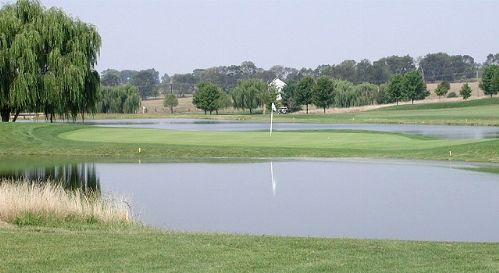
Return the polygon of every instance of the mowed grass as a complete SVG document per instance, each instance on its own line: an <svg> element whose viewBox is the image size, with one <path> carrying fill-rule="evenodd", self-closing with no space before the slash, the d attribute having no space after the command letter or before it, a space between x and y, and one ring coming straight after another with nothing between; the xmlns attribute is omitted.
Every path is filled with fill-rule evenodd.
<svg viewBox="0 0 499 273"><path fill-rule="evenodd" d="M7 227L0 228L0 272L192 272L381 272L460 272L499 272L499 244L489 243L461 243L335 239L231 235L219 234L201 234L173 233L141 228L118 230L106 229L102 230L94 229L87 230L35 227Z"/></svg>
<svg viewBox="0 0 499 273"><path fill-rule="evenodd" d="M0 128L0 157L5 158L33 156L70 157L91 157L95 160L101 158L128 159L147 159L190 160L223 158L329 157L401 158L406 159L455 160L485 162L499 162L499 140L451 140L390 133L362 131L301 131L275 132L271 138L267 132L203 132L124 128L108 128L79 125L47 124L3 124ZM448 157L451 150L453 157ZM141 153L137 152L141 147Z"/></svg>
<svg viewBox="0 0 499 273"><path fill-rule="evenodd" d="M434 139L408 135L387 133L345 130L335 131L299 131L273 132L271 137L268 132L231 132L187 131L152 129L108 128L98 128L94 127L70 131L59 136L64 139L78 141L116 143L154 144L171 145L179 145L233 147L247 147L284 148L341 149L359 150L363 149L384 150L395 150L406 149L411 150L426 149L459 145L480 142L476 140L458 140Z"/></svg>

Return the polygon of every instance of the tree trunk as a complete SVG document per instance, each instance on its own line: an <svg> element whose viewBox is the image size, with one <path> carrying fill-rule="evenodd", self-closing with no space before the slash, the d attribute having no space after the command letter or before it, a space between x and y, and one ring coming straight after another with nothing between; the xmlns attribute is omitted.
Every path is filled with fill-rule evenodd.
<svg viewBox="0 0 499 273"><path fill-rule="evenodd" d="M324 114L326 113L326 107L323 108Z"/></svg>
<svg viewBox="0 0 499 273"><path fill-rule="evenodd" d="M252 109L250 107L249 112L250 110L250 116L252 113Z"/></svg>
<svg viewBox="0 0 499 273"><path fill-rule="evenodd" d="M54 116L55 115L51 113L50 116L50 123L53 123Z"/></svg>
<svg viewBox="0 0 499 273"><path fill-rule="evenodd" d="M414 104L414 99L411 99L411 104Z"/></svg>
<svg viewBox="0 0 499 273"><path fill-rule="evenodd" d="M18 111L17 109L13 118L12 122L15 122L17 119L20 113L19 109Z"/></svg>
<svg viewBox="0 0 499 273"><path fill-rule="evenodd" d="M3 122L8 122L10 118L10 112L11 112L10 108L2 108L1 110L0 108L0 113L2 121Z"/></svg>
<svg viewBox="0 0 499 273"><path fill-rule="evenodd" d="M306 114L308 114L308 104L306 104Z"/></svg>
<svg viewBox="0 0 499 273"><path fill-rule="evenodd" d="M397 107L399 105L399 101L397 99L396 103Z"/></svg>
<svg viewBox="0 0 499 273"><path fill-rule="evenodd" d="M173 107L171 105L170 108L171 114L173 114Z"/></svg>

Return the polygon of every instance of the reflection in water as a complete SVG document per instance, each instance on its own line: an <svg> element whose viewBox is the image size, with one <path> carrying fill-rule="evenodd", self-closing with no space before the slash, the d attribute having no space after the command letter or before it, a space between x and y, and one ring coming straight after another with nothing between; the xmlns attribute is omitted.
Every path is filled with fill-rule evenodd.
<svg viewBox="0 0 499 273"><path fill-rule="evenodd" d="M100 181L96 173L95 164L93 163L83 163L79 164L72 164L58 165L46 167L31 168L20 170L0 171L0 179L24 180L45 182L48 181L54 181L55 183L59 183L66 189L74 190L77 189L87 192L95 192L100 193Z"/></svg>
<svg viewBox="0 0 499 273"><path fill-rule="evenodd" d="M273 162L272 161L270 162L271 176L272 186L273 196L277 195L276 194L276 182L274 178L273 166Z"/></svg>

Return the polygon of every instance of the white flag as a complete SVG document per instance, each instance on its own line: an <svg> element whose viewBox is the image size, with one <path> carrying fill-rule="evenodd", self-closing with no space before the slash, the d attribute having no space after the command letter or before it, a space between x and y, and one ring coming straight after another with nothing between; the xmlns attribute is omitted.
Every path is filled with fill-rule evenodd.
<svg viewBox="0 0 499 273"><path fill-rule="evenodd" d="M274 103L272 103L272 111L277 112L277 111L276 107Z"/></svg>

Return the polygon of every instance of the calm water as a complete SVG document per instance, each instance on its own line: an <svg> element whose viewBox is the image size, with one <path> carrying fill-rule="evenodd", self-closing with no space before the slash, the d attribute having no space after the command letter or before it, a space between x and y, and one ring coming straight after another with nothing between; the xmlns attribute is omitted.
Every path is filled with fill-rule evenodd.
<svg viewBox="0 0 499 273"><path fill-rule="evenodd" d="M190 231L282 235L421 240L480 241L499 242L499 175L462 170L465 165L448 162L351 160L333 160L327 161L303 160L248 163L222 163L100 164L87 164L66 168L72 170L73 176L91 177L91 184L102 191L125 196L131 202L135 214L146 224L177 230ZM39 168L34 171L21 171L32 176L54 172L52 168Z"/></svg>
<svg viewBox="0 0 499 273"><path fill-rule="evenodd" d="M406 133L453 139L468 139L499 138L499 127L471 126L422 125L376 124L324 124L302 123L274 123L274 130L316 130L333 129L366 130L377 131ZM226 121L218 121L195 119L124 119L122 120L97 120L85 122L89 124L94 124L102 126L119 127L147 128L206 131L242 131L269 130L269 122L248 122Z"/></svg>

